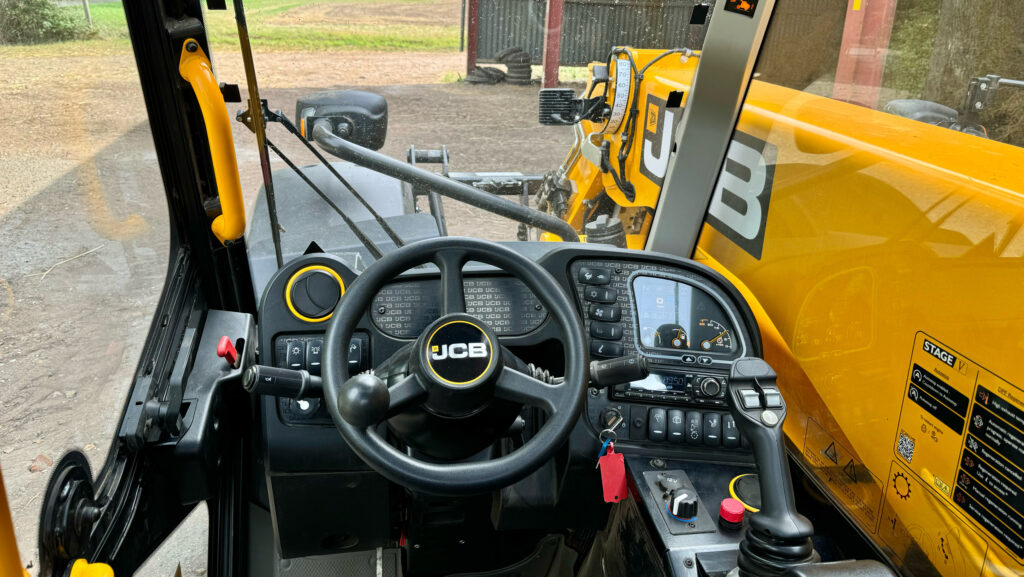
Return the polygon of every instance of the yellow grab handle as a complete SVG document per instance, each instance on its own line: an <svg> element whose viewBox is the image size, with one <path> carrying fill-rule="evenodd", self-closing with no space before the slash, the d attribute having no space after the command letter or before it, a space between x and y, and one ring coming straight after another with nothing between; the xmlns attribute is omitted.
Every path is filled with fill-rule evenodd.
<svg viewBox="0 0 1024 577"><path fill-rule="evenodd" d="M236 240L244 234L245 224L245 215L238 169L229 117L224 99L208 58L195 39L186 39L183 45L179 68L180 75L193 87L205 121L222 214L214 219L210 229L221 243Z"/></svg>
<svg viewBox="0 0 1024 577"><path fill-rule="evenodd" d="M102 563L89 563L83 559L77 559L72 566L69 577L114 577L114 571L110 566Z"/></svg>

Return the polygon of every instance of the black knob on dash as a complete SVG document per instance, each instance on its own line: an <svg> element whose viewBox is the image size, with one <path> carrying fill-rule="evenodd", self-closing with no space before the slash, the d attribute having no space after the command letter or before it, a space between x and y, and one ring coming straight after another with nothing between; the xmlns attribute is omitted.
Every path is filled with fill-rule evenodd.
<svg viewBox="0 0 1024 577"><path fill-rule="evenodd" d="M703 395L709 397L714 397L720 394L722 389L721 383L717 378L709 377L702 380L700 386L700 390Z"/></svg>
<svg viewBox="0 0 1024 577"><path fill-rule="evenodd" d="M668 508L670 513L675 517L681 520L691 520L697 516L697 495L690 489L682 488L678 488L669 493Z"/></svg>

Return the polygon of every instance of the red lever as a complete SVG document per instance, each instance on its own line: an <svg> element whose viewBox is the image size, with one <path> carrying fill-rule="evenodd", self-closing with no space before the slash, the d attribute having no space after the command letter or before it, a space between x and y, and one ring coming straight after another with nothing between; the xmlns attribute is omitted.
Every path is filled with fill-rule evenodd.
<svg viewBox="0 0 1024 577"><path fill-rule="evenodd" d="M236 349L229 336L222 336L219 342L217 350L217 355L225 359L232 368L237 368L238 354Z"/></svg>

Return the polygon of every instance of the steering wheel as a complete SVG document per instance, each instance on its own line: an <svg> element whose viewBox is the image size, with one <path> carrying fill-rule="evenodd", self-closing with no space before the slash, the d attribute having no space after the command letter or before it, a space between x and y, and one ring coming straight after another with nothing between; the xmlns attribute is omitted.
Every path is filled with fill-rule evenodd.
<svg viewBox="0 0 1024 577"><path fill-rule="evenodd" d="M412 490L441 495L466 495L493 491L523 479L552 457L567 439L582 409L587 375L584 332L574 304L551 275L533 261L504 246L489 241L458 237L443 237L410 244L388 254L369 266L347 290L327 326L323 364L323 389L326 406L338 430L355 453L381 475ZM564 379L559 383L549 383L507 365L525 368L523 362L512 363L494 332L480 319L466 313L462 268L470 260L492 265L520 279L546 307L559 329L565 356ZM441 274L441 317L429 326L406 351L407 371L389 386L371 372L349 377L347 353L354 329L379 291L403 271L430 262L437 264ZM423 459L395 449L377 430L380 423L411 411L475 433L472 423L491 406L505 403L518 409L525 405L541 408L548 416L540 430L519 448L503 456L486 460L453 462ZM377 367L393 364L391 358Z"/></svg>

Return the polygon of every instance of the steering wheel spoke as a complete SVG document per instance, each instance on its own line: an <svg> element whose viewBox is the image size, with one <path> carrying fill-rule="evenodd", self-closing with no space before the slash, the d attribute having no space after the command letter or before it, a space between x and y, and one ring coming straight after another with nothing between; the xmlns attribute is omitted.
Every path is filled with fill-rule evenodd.
<svg viewBox="0 0 1024 577"><path fill-rule="evenodd" d="M533 377L510 368L506 367L498 379L495 389L495 397L531 406L540 407L550 414L557 412L559 406L563 406L564 397L569 391L569 387L563 384L554 385L545 383Z"/></svg>
<svg viewBox="0 0 1024 577"><path fill-rule="evenodd" d="M460 251L444 251L437 253L435 262L441 271L441 312L442 316L454 313L464 313L466 309L463 282L462 268L466 262L464 253Z"/></svg>
<svg viewBox="0 0 1024 577"><path fill-rule="evenodd" d="M400 413L407 409L424 401L427 397L427 391L415 374L410 374L388 388L389 396L389 404L385 419Z"/></svg>

